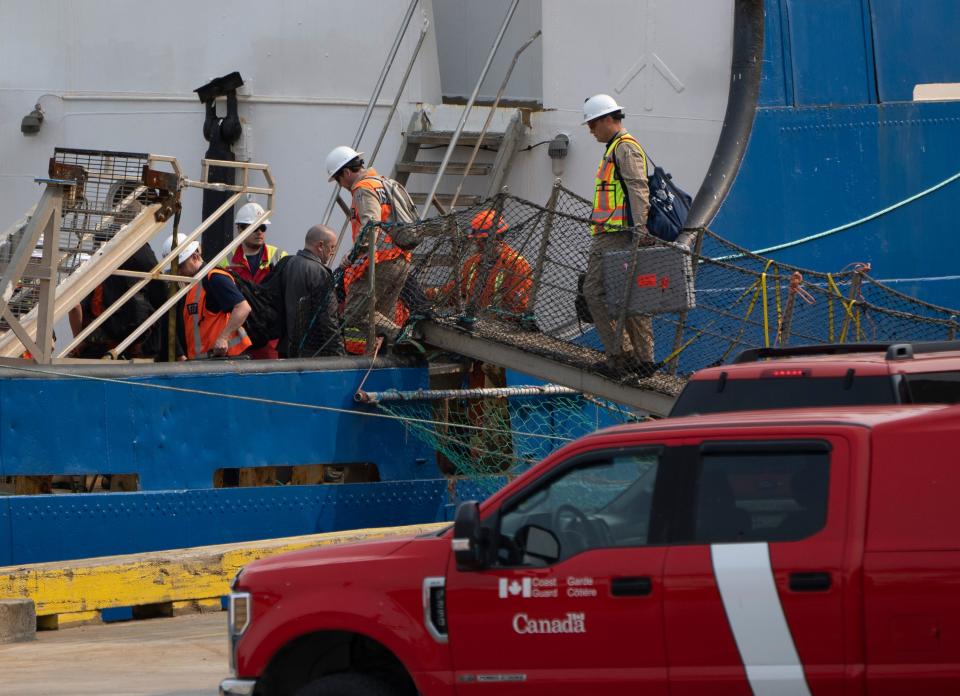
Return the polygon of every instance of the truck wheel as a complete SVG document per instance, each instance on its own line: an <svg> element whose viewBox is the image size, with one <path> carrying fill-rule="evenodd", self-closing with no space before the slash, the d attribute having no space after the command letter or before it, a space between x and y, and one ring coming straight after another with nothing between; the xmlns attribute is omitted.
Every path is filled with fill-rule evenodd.
<svg viewBox="0 0 960 696"><path fill-rule="evenodd" d="M322 677L310 682L296 692L296 696L397 696L392 688L379 679L368 675L355 672L345 672Z"/></svg>

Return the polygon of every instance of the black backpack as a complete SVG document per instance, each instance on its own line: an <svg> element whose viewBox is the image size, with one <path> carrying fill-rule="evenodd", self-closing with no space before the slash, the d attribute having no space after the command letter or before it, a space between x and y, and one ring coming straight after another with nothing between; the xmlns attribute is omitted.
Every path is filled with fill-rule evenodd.
<svg viewBox="0 0 960 696"><path fill-rule="evenodd" d="M272 280L282 269L284 262L288 257L284 257L274 267L268 279L272 281L258 285L241 277L234 271L230 271L238 289L251 308L251 312L244 323L244 327L252 343L252 348L259 348L280 337L284 320L284 310L282 297L280 293L280 283Z"/></svg>
<svg viewBox="0 0 960 696"><path fill-rule="evenodd" d="M660 167L654 165L654 172L648 178L650 204L647 223L648 232L654 236L668 242L674 242L683 230L692 200L691 196L682 190L673 183L672 176Z"/></svg>
<svg viewBox="0 0 960 696"><path fill-rule="evenodd" d="M681 189L673 182L671 174L655 164L644 150L644 156L654 167L653 173L648 176L649 204L647 230L651 235L668 242L674 242L683 230L692 200L691 196ZM621 175L618 165L614 156L615 176L619 179L626 192L626 187ZM629 206L629 195L624 203Z"/></svg>

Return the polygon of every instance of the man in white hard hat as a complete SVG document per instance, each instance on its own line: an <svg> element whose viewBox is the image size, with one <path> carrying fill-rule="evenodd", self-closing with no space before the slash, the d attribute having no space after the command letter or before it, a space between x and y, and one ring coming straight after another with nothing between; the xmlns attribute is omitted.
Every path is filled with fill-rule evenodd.
<svg viewBox="0 0 960 696"><path fill-rule="evenodd" d="M636 247L652 244L646 230L649 202L649 190L646 171L646 156L641 146L622 126L624 110L610 95L598 94L586 99L583 109L583 121L597 141L605 144L605 150L596 174L591 233L593 237L583 287L584 297L591 312L598 335L608 356L603 367L620 375L626 372L647 376L655 371L652 321L649 315L627 314L621 336L615 335L618 318L609 308L623 304L623 298L615 298L608 303L604 281L604 255L613 252L634 251Z"/></svg>
<svg viewBox="0 0 960 696"><path fill-rule="evenodd" d="M287 256L286 252L273 245L265 243L266 228L271 224L269 219L264 219L252 233L235 250L231 257L223 259L219 265L251 283L260 284L266 280L276 267L281 258ZM250 225L263 216L265 211L261 205L255 202L248 202L240 208L235 219L236 235L240 234ZM249 356L254 359L274 359L278 358L277 341L273 340L261 347L248 351Z"/></svg>
<svg viewBox="0 0 960 696"><path fill-rule="evenodd" d="M184 337L184 350L188 359L196 359L214 356L238 356L248 350L252 343L242 326L250 313L251 308L240 292L229 272L219 268L211 269L203 280L192 287L184 299L182 309ZM199 245L195 240L180 248L178 270L180 275L194 277L204 265ZM172 237L167 237L162 246L162 254L167 257L172 249Z"/></svg>
<svg viewBox="0 0 960 696"><path fill-rule="evenodd" d="M398 182L381 177L372 167L365 168L361 153L347 146L340 146L333 149L326 158L326 168L331 180L352 192L351 222L354 245L369 223L391 223L397 220L395 206L409 203L409 195ZM408 273L411 256L410 252L397 246L389 234L378 232L376 236L374 301L376 332L392 340L399 331L400 308L398 300ZM353 261L344 271L344 288L346 295L344 310L344 334L346 350L353 354L364 354L367 350L367 341L369 322L369 284L367 278L369 258L367 253L353 253ZM365 246L357 251L365 250L368 243L365 239L359 242ZM402 204L392 200L390 191L394 198L403 198Z"/></svg>

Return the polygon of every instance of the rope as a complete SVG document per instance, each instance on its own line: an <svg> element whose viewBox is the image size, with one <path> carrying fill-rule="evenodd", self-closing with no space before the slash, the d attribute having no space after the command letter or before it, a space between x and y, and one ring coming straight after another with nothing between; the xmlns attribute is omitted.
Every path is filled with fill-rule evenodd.
<svg viewBox="0 0 960 696"><path fill-rule="evenodd" d="M54 370L4 365L3 369L46 375L108 383L180 393L236 400L268 405L323 411L346 415L396 420L406 423L435 426L448 426L448 423L427 419L402 417L382 413L359 411L329 406L310 404L215 392L204 390L141 382L115 378L98 377L91 375L73 374ZM498 429L457 423L458 428L499 433L569 442L574 439L560 436Z"/></svg>
<svg viewBox="0 0 960 696"><path fill-rule="evenodd" d="M769 313L767 291L767 273L765 272L761 274L760 284L761 282L763 320L764 342L764 347L769 348L770 344L769 335Z"/></svg>
<svg viewBox="0 0 960 696"><path fill-rule="evenodd" d="M938 183L916 194L905 199L857 220L835 227L819 233L788 242L756 250L751 253L760 255L774 252L797 246L847 230L873 220L930 194L960 179L960 172L959 172Z"/></svg>

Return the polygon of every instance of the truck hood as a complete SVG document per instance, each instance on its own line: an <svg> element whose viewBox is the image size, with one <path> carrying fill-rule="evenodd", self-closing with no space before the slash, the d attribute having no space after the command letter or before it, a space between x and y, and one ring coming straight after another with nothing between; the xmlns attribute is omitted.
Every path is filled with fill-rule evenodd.
<svg viewBox="0 0 960 696"><path fill-rule="evenodd" d="M289 552L255 561L244 567L243 578L248 578L258 573L284 571L330 564L346 563L375 558L384 558L396 552L411 542L417 535L411 534L372 541L365 541L340 544L330 544L313 548Z"/></svg>

